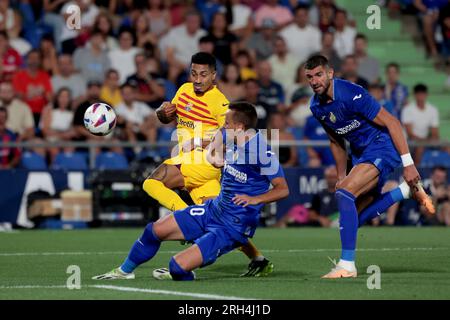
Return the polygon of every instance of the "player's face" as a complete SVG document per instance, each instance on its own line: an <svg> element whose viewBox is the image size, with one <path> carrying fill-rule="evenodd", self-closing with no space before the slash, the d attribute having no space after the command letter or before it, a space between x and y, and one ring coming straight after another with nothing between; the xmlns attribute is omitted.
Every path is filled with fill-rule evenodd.
<svg viewBox="0 0 450 320"><path fill-rule="evenodd" d="M327 92L330 86L331 80L333 76L333 70L330 68L326 69L324 66L319 66L315 68L310 70L305 70L306 77L309 84L315 93L321 95Z"/></svg>
<svg viewBox="0 0 450 320"><path fill-rule="evenodd" d="M194 85L194 90L196 94L202 94L209 90L213 86L216 75L216 72L207 65L195 64L193 63L191 66L191 74L190 72L191 80Z"/></svg>

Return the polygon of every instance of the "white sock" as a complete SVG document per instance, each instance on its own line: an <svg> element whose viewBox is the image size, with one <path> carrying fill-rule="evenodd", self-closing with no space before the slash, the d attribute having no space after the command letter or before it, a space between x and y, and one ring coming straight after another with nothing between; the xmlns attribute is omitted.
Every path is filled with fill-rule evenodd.
<svg viewBox="0 0 450 320"><path fill-rule="evenodd" d="M252 259L255 261L262 261L266 258L263 256L258 256Z"/></svg>
<svg viewBox="0 0 450 320"><path fill-rule="evenodd" d="M343 268L348 271L355 271L356 269L355 262L353 261L349 261L340 259L338 265L339 266Z"/></svg>
<svg viewBox="0 0 450 320"><path fill-rule="evenodd" d="M411 191L409 186L404 180L399 186L401 192L404 199L409 199L411 196Z"/></svg>

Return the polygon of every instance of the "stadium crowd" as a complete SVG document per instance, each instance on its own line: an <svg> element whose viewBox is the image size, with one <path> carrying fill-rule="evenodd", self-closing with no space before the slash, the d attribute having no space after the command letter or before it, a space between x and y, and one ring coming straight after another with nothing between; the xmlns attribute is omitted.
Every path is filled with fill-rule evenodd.
<svg viewBox="0 0 450 320"><path fill-rule="evenodd" d="M427 101L428 89L426 84L417 83L412 92L402 83L401 66L396 60L385 66L368 54L368 38L357 30L350 13L336 5L334 0L198 0L187 1L167 0L94 0L0 0L0 141L94 141L104 139L123 141L147 141L151 143L170 140L176 124L161 125L156 119L155 110L163 101L171 99L180 85L188 80L190 58L197 51L211 52L216 56L218 68L217 85L230 101L245 99L257 107L259 128L280 129L280 140L327 140L326 133L307 107L312 93L303 74L302 64L309 56L319 53L328 57L338 76L361 85L402 122L410 141L439 141L439 110ZM386 5L412 6L423 21L424 39L430 56L440 55L450 63L450 1L403 0L387 1ZM20 167L35 169L56 168L87 169L87 157L78 149L63 147L59 148L0 149L0 169ZM155 161L169 156L169 148L113 148L99 155L96 167L126 168L130 162L149 158ZM94 137L84 129L83 115L88 106L101 100L114 107L118 116L117 128L109 137ZM324 167L332 165L334 161L329 148L309 147L280 147L279 156L284 167ZM448 150L418 148L414 149L414 160L424 166L450 165ZM74 20L68 9L72 4L81 8L81 25L79 29L67 27ZM436 24L442 32L439 43L434 37ZM315 216L323 226L332 223ZM381 73L385 74L386 83L381 83Z"/></svg>

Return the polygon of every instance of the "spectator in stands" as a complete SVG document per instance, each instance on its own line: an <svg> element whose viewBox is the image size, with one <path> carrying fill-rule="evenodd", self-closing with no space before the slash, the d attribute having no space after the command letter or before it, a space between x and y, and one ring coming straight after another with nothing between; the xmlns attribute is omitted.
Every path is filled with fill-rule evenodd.
<svg viewBox="0 0 450 320"><path fill-rule="evenodd" d="M257 74L254 68L253 60L251 56L247 50L239 50L236 57L236 64L238 65L240 72L240 76L243 81L250 79L255 79L257 78Z"/></svg>
<svg viewBox="0 0 450 320"><path fill-rule="evenodd" d="M368 55L367 50L367 37L363 34L360 33L356 35L355 40L354 52L358 65L358 75L366 80L370 83L374 83L379 81L380 76L380 72L379 63L377 59L373 57Z"/></svg>
<svg viewBox="0 0 450 320"><path fill-rule="evenodd" d="M394 107L391 101L385 99L384 92L384 87L382 84L378 83L372 83L374 84L370 84L368 90L370 95L372 95L378 103L382 106L388 111L395 116L394 111Z"/></svg>
<svg viewBox="0 0 450 320"><path fill-rule="evenodd" d="M89 41L84 47L77 48L74 53L73 58L75 67L80 73L86 82L94 80L103 81L105 73L111 66L111 62L108 55L108 51L105 47L105 44L101 34L98 30L94 30L91 34Z"/></svg>
<svg viewBox="0 0 450 320"><path fill-rule="evenodd" d="M42 69L42 53L38 50L34 49L28 53L27 60L27 66L25 70L18 71L13 78L13 86L19 98L29 105L34 117L36 127L39 125L41 113L47 103L52 100L52 87L49 75L44 71Z"/></svg>
<svg viewBox="0 0 450 320"><path fill-rule="evenodd" d="M117 49L119 46L118 40L115 38L114 33L113 22L111 17L108 13L104 12L100 12L96 17L93 26L93 31L97 31L101 33L103 39L103 43L105 44L107 50L109 51Z"/></svg>
<svg viewBox="0 0 450 320"><path fill-rule="evenodd" d="M136 42L136 46L143 49L147 45L156 46L158 42L157 36L152 32L150 28L150 24L151 20L149 20L145 13L141 13L136 19L133 24L133 27L135 32Z"/></svg>
<svg viewBox="0 0 450 320"><path fill-rule="evenodd" d="M258 31L253 33L248 39L245 43L245 48L251 51L253 56L258 60L264 60L268 58L272 55L273 51L273 41L275 40L276 32L276 25L274 21L270 19L264 19Z"/></svg>
<svg viewBox="0 0 450 320"><path fill-rule="evenodd" d="M431 142L439 140L439 113L436 107L427 101L428 93L428 89L426 85L422 84L418 84L414 86L414 101L407 105L402 112L402 122L405 127L408 138L413 141ZM416 163L420 163L425 148L422 146L415 148L414 159Z"/></svg>
<svg viewBox="0 0 450 320"><path fill-rule="evenodd" d="M273 72L272 76L273 80L281 84L285 90L293 85L295 78L295 74L299 64L297 58L293 54L288 51L288 47L285 39L281 36L276 36L274 44L274 53L268 60L271 65Z"/></svg>
<svg viewBox="0 0 450 320"><path fill-rule="evenodd" d="M72 103L71 96L71 92L69 88L63 87L56 92L53 102L45 107L42 113L41 125L40 125L44 139L51 142L60 141L70 141L74 135L74 130L72 126L74 113L71 107ZM49 149L52 162L61 149L58 147L53 147Z"/></svg>
<svg viewBox="0 0 450 320"><path fill-rule="evenodd" d="M338 181L337 171L335 166L330 166L325 169L324 173L324 177L326 182L326 189L320 191L316 194L314 194L311 203L310 207L308 208L309 216L309 220L310 224L325 227L337 226L339 213L336 197L334 195L337 181Z"/></svg>
<svg viewBox="0 0 450 320"><path fill-rule="evenodd" d="M232 22L229 26L229 30L239 38L242 39L246 39L250 36L253 31L253 24L251 20L252 18L252 11L250 7L245 4L241 3L243 1L237 0L231 0L230 2L231 8Z"/></svg>
<svg viewBox="0 0 450 320"><path fill-rule="evenodd" d="M335 16L334 24L335 30L335 34L334 47L338 54L341 59L343 59L348 55L353 54L354 50L354 40L357 33L356 29L352 27L348 24L347 16L347 12L340 9L336 11Z"/></svg>
<svg viewBox="0 0 450 320"><path fill-rule="evenodd" d="M254 19L256 28L261 28L264 19L271 19L275 22L277 31L281 29L287 25L292 22L293 18L292 12L287 8L278 4L278 0L266 0L264 4L256 11Z"/></svg>
<svg viewBox="0 0 450 320"><path fill-rule="evenodd" d="M100 98L107 103L114 107L118 106L122 102L122 98L120 89L119 78L119 74L117 70L113 69L109 69L105 75L105 80L101 89L100 94Z"/></svg>
<svg viewBox="0 0 450 320"><path fill-rule="evenodd" d="M294 94L298 91L303 91L303 89L306 89L309 94L312 96L313 92L307 81L304 68L304 64L300 64L296 69L296 73L293 85L286 89L286 101L290 101L292 102Z"/></svg>
<svg viewBox="0 0 450 320"><path fill-rule="evenodd" d="M218 12L213 16L208 36L209 35L214 42L214 54L222 63L226 65L232 62L233 59L236 55L238 49L237 38L234 34L230 33L228 29L228 23L225 14L221 12Z"/></svg>
<svg viewBox="0 0 450 320"><path fill-rule="evenodd" d="M195 0L195 6L197 10L201 13L202 23L202 27L207 30L211 27L213 18L216 13L221 12L226 12L226 9L223 4L223 1L219 0Z"/></svg>
<svg viewBox="0 0 450 320"><path fill-rule="evenodd" d="M259 95L259 99L264 102L280 111L284 107L285 97L284 91L281 85L277 82L273 81L272 76L272 69L270 63L266 60L264 60L259 62L257 67L258 81L260 88Z"/></svg>
<svg viewBox="0 0 450 320"><path fill-rule="evenodd" d="M344 58L343 63L341 69L341 78L359 85L363 87L363 88L367 90L369 84L367 80L363 78L358 75L358 64L355 55L351 54L352 55L348 55Z"/></svg>
<svg viewBox="0 0 450 320"><path fill-rule="evenodd" d="M122 84L126 81L127 78L136 72L136 67L134 62L134 58L137 53L142 50L134 46L135 39L134 38L134 34L131 29L124 29L120 30L119 37L119 48L109 51L108 55L111 62L111 65L115 67L119 74L119 83Z"/></svg>
<svg viewBox="0 0 450 320"><path fill-rule="evenodd" d="M2 0L0 3L0 31L6 32L8 36L10 45L13 48L22 56L26 55L32 47L29 42L22 38L20 36L22 29L22 24L23 22L21 16L17 11L13 9L9 0Z"/></svg>
<svg viewBox="0 0 450 320"><path fill-rule="evenodd" d="M297 57L299 63L304 62L311 54L320 50L321 48L321 33L318 28L309 24L308 12L308 8L304 6L298 6L295 11L295 15L294 22L289 25L282 30L281 29L280 35L284 37L287 41L289 51Z"/></svg>
<svg viewBox="0 0 450 320"><path fill-rule="evenodd" d="M334 33L330 31L325 31L322 33L321 44L322 46L320 51L316 52L311 55L322 55L326 57L336 73L339 73L341 70L342 59L339 56L334 48Z"/></svg>
<svg viewBox="0 0 450 320"><path fill-rule="evenodd" d="M58 59L57 50L55 46L54 42L50 35L44 35L41 39L40 45L40 49L42 54L42 69L46 72L51 76L59 73L58 66Z"/></svg>
<svg viewBox="0 0 450 320"><path fill-rule="evenodd" d="M186 14L183 24L173 28L160 40L159 45L161 52L161 57L168 65L168 79L174 83L176 83L181 73L185 73L189 66L192 55L198 51L198 44L199 40L202 36L206 35L206 31L200 28L201 24L201 19L200 15L197 11L190 10Z"/></svg>
<svg viewBox="0 0 450 320"><path fill-rule="evenodd" d="M44 0L43 3L44 15L43 20L45 24L49 25L52 29L52 35L55 42L56 51L61 53L61 42L60 38L62 34L63 30L62 30L65 26L65 22L63 17L60 13L63 6L64 6L65 0Z"/></svg>
<svg viewBox="0 0 450 320"><path fill-rule="evenodd" d="M32 113L28 105L19 99L15 97L15 93L11 82L2 82L0 85L0 106L3 107L7 110L8 116L6 127L10 130L17 135L17 139L20 141L28 140L34 137L34 121Z"/></svg>
<svg viewBox="0 0 450 320"><path fill-rule="evenodd" d="M148 11L146 12L146 16L149 22L150 26L150 31L159 39L169 31L171 26L171 19L170 14L167 7L167 2L162 0L148 0Z"/></svg>
<svg viewBox="0 0 450 320"><path fill-rule="evenodd" d="M309 107L309 102L311 98L311 92L306 88L300 88L296 90L292 96L290 105L287 107L286 111L289 115L289 117L292 121L294 126L297 127L304 128L307 118L312 115L311 111Z"/></svg>
<svg viewBox="0 0 450 320"><path fill-rule="evenodd" d="M268 139L274 142L287 141L295 141L295 137L288 130L288 124L287 117L282 113L277 111L270 114L267 130L268 128ZM278 154L279 160L283 167L292 167L297 165L297 151L295 146L280 146L278 150Z"/></svg>
<svg viewBox="0 0 450 320"><path fill-rule="evenodd" d="M215 48L215 43L213 38L208 35L204 36L199 39L199 49L198 51L207 53L214 54ZM216 57L216 77L220 77L219 78L223 75L224 67L223 63Z"/></svg>
<svg viewBox="0 0 450 320"><path fill-rule="evenodd" d="M64 87L68 88L70 90L73 107L77 106L85 99L86 89L86 82L83 77L75 72L73 63L72 56L68 54L61 54L58 58L58 69L59 73L51 78L52 86L55 92Z"/></svg>
<svg viewBox="0 0 450 320"><path fill-rule="evenodd" d="M14 74L20 67L22 63L22 59L19 53L15 49L10 46L8 34L4 31L0 31L0 57L1 61L0 70L0 82L7 81L11 81Z"/></svg>
<svg viewBox="0 0 450 320"><path fill-rule="evenodd" d="M448 4L448 0L437 0L433 1L421 0L414 0L414 5L417 9L423 25L423 31L428 53L432 57L437 57L438 53L436 44L435 39L435 31L436 25L438 21L439 15L439 10Z"/></svg>
<svg viewBox="0 0 450 320"><path fill-rule="evenodd" d="M147 141L152 143L156 143L157 123L156 112L144 103L135 100L136 88L129 84L125 84L121 86L121 91L123 99L123 103L119 104L116 108L116 112L118 117L117 123L118 127L123 129L125 141Z"/></svg>
<svg viewBox="0 0 450 320"><path fill-rule="evenodd" d="M308 161L308 167L316 167L334 165L335 161L330 149L328 146L324 147L317 146L319 147L307 147ZM321 141L328 141L329 139L327 134L318 120L313 116L309 116L306 120L304 131L304 140Z"/></svg>
<svg viewBox="0 0 450 320"><path fill-rule="evenodd" d="M135 99L140 102L143 102L154 109L158 108L164 100L165 95L164 80L155 72L158 70L151 70L152 66L149 59L142 53L138 53L134 58L136 69L136 73L127 78L126 82L137 88L135 95Z"/></svg>
<svg viewBox="0 0 450 320"><path fill-rule="evenodd" d="M60 37L62 52L65 53L73 54L78 45L77 40L79 41L79 37L81 36L85 37L89 29L93 28L96 18L99 13L99 9L92 0L75 0L73 1L67 1L62 8L60 12L64 19L65 23L69 25L73 25L72 17L68 9L70 6L77 5L80 9L81 21L81 29L64 27Z"/></svg>
<svg viewBox="0 0 450 320"><path fill-rule="evenodd" d="M100 97L100 95L102 84L99 80L92 80L87 83L87 87L86 100L79 105L75 110L72 125L74 130L74 134L72 140L76 141L97 140L102 140L103 138L99 136L92 135L89 131L87 131L84 125L84 115L88 107L94 103L103 102Z"/></svg>
<svg viewBox="0 0 450 320"><path fill-rule="evenodd" d="M317 1L320 3L318 7L318 14L319 16L317 25L321 32L329 31L333 28L334 24L335 13L336 9L334 5L325 1ZM310 10L310 14L311 16L311 12Z"/></svg>
<svg viewBox="0 0 450 320"><path fill-rule="evenodd" d="M257 129L266 129L267 127L268 120L271 114L277 109L261 100L259 95L260 89L259 85L257 80L253 78L250 78L244 81L245 96L242 99L251 103L255 106L258 118L257 123Z"/></svg>
<svg viewBox="0 0 450 320"><path fill-rule="evenodd" d="M20 160L20 150L17 148L12 148L0 147L0 169L8 169L15 168L19 164ZM11 131L6 128L6 124L8 117L8 111L4 107L0 107L0 142L5 143L12 142L16 142L17 139L15 134Z"/></svg>
<svg viewBox="0 0 450 320"><path fill-rule="evenodd" d="M401 119L402 109L407 104L408 100L408 88L403 84L399 81L400 73L400 67L396 62L392 62L386 65L386 76L385 95L386 99L391 101L394 107L394 115L399 119Z"/></svg>
<svg viewBox="0 0 450 320"><path fill-rule="evenodd" d="M245 94L245 89L240 77L239 73L239 69L237 65L232 63L225 66L224 72L221 78L218 82L218 87L222 93L226 96L229 101L235 101L239 100L243 98Z"/></svg>
<svg viewBox="0 0 450 320"><path fill-rule="evenodd" d="M429 188L433 201L437 209L435 217L438 223L443 225L450 226L450 187L448 184L447 172L447 168L438 166L440 167L434 167L432 170L431 180ZM427 217L432 221L433 217Z"/></svg>

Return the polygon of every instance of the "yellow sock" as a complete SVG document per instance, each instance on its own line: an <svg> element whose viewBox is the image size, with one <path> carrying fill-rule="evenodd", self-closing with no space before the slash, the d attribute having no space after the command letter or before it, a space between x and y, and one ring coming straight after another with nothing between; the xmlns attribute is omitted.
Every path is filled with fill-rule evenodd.
<svg viewBox="0 0 450 320"><path fill-rule="evenodd" d="M246 245L242 246L239 248L249 259L253 259L257 257L262 256L261 252L257 249L255 245L249 239L249 241Z"/></svg>
<svg viewBox="0 0 450 320"><path fill-rule="evenodd" d="M180 210L188 207L188 205L181 199L177 193L172 190L168 188L160 181L153 179L145 179L143 186L144 191L150 196L159 202L163 206L172 211Z"/></svg>

